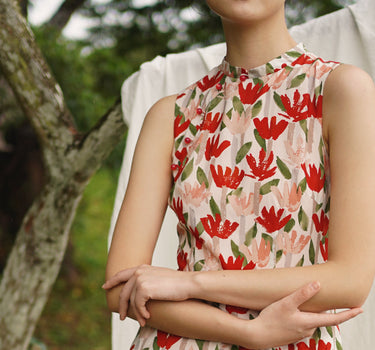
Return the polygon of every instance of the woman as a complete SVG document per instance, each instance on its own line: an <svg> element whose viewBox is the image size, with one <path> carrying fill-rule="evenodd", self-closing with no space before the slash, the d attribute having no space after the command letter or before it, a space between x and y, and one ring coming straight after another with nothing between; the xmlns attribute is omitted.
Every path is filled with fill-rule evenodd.
<svg viewBox="0 0 375 350"><path fill-rule="evenodd" d="M319 314L323 310L360 307L367 295L375 272L371 251L375 247L374 236L370 226L372 187L367 186L375 169L371 136L374 132L374 87L370 78L359 69L318 59L294 42L287 31L284 19L284 0L210 0L206 2L222 19L227 45L227 56L221 65L177 96L168 97L158 102L148 113L138 142L129 183L112 242L107 268L109 309L136 318L143 327L134 344L137 349L149 347L226 347L225 343L256 349L279 347L283 349L341 349L337 328L331 326L356 315L361 309L353 309L340 314ZM179 271L149 267L151 257L170 194L169 203L179 217ZM328 216L330 216L329 235L330 246L328 255ZM172 336L152 328L178 335ZM203 343L193 339L211 340Z"/></svg>

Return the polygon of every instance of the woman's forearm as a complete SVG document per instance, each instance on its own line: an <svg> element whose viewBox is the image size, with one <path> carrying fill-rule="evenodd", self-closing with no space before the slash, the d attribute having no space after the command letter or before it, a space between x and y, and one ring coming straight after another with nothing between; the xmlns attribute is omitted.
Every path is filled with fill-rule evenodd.
<svg viewBox="0 0 375 350"><path fill-rule="evenodd" d="M239 270L208 271L191 274L191 283L190 294L192 298L203 299L215 302L244 307L250 309L261 310L271 303L284 297L305 284L315 280L320 281L321 289L319 293L303 305L302 310L318 312L329 309L358 307L363 304L371 287L372 276L364 276L358 267L344 267L333 262L328 262L323 264L301 267L245 271Z"/></svg>

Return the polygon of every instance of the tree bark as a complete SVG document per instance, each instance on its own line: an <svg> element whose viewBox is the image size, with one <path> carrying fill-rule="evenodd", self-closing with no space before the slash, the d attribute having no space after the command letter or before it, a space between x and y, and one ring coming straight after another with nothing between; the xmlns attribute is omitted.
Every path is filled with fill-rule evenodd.
<svg viewBox="0 0 375 350"><path fill-rule="evenodd" d="M59 30L62 31L69 21L73 13L79 8L83 5L86 0L65 0L62 4L57 11L49 21L46 26L49 26L54 27Z"/></svg>
<svg viewBox="0 0 375 350"><path fill-rule="evenodd" d="M92 176L122 137L127 128L122 119L120 103L116 103L86 135L80 135L74 127L74 121L64 101L63 93L50 72L36 44L32 33L25 20L20 14L17 2L13 0L0 0L0 68L11 87L25 114L30 121L38 136L42 149L44 161L48 176L47 183L42 192L32 205L25 217L6 265L0 285L0 350L22 350L26 349L59 270L66 247L70 228L79 201L85 187Z"/></svg>

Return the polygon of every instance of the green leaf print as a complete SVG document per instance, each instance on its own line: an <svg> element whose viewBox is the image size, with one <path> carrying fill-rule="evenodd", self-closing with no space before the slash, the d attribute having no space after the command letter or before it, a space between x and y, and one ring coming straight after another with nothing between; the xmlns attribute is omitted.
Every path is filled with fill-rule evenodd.
<svg viewBox="0 0 375 350"><path fill-rule="evenodd" d="M204 183L207 189L209 187L209 183L207 177L205 173L201 167L198 167L197 172L197 179L200 185L203 183Z"/></svg>
<svg viewBox="0 0 375 350"><path fill-rule="evenodd" d="M193 168L194 159L192 159L185 167L182 173L181 177L181 181L183 181L189 177L192 172Z"/></svg>
<svg viewBox="0 0 375 350"><path fill-rule="evenodd" d="M199 222L196 226L197 229L200 236L204 231L204 227L202 223L201 222L200 220Z"/></svg>
<svg viewBox="0 0 375 350"><path fill-rule="evenodd" d="M314 333L312 337L315 339L316 343L318 343L318 342L321 338L321 329L319 328L317 328Z"/></svg>
<svg viewBox="0 0 375 350"><path fill-rule="evenodd" d="M340 342L338 342L340 341L336 339L336 344L337 350L343 350L343 348Z"/></svg>
<svg viewBox="0 0 375 350"><path fill-rule="evenodd" d="M232 240L231 241L231 247L233 254L236 258L241 255L240 254L240 253L238 245Z"/></svg>
<svg viewBox="0 0 375 350"><path fill-rule="evenodd" d="M254 129L254 135L256 139L256 140L260 146L264 149L265 153L267 151L266 148L266 142L260 135L257 129Z"/></svg>
<svg viewBox="0 0 375 350"><path fill-rule="evenodd" d="M256 85L260 84L262 88L264 85L264 81L262 79L258 78L254 78L253 81L254 85Z"/></svg>
<svg viewBox="0 0 375 350"><path fill-rule="evenodd" d="M330 210L330 198L329 196L327 204L324 210L324 212L325 214L329 212Z"/></svg>
<svg viewBox="0 0 375 350"><path fill-rule="evenodd" d="M323 137L321 137L320 140L319 147L319 151L320 159L321 163L324 163L324 154L323 150L324 148L324 144Z"/></svg>
<svg viewBox="0 0 375 350"><path fill-rule="evenodd" d="M210 206L210 208L212 213L214 218L215 218L216 214L220 214L221 215L220 209L219 208L213 197L212 196L209 202Z"/></svg>
<svg viewBox="0 0 375 350"><path fill-rule="evenodd" d="M305 133L306 141L307 143L308 133L307 121L305 118L304 120L300 120L299 123L300 126L304 132Z"/></svg>
<svg viewBox="0 0 375 350"><path fill-rule="evenodd" d="M297 58L301 56L301 53L297 51L289 51L285 53L287 54L286 55L290 56L291 57Z"/></svg>
<svg viewBox="0 0 375 350"><path fill-rule="evenodd" d="M303 178L298 185L297 189L300 188L301 188L302 193L304 193L306 191L307 183L306 178Z"/></svg>
<svg viewBox="0 0 375 350"><path fill-rule="evenodd" d="M275 179L267 183L260 187L260 193L261 195L265 195L271 192L271 187L273 186L277 186L279 184L280 180L281 179Z"/></svg>
<svg viewBox="0 0 375 350"><path fill-rule="evenodd" d="M239 346L235 345L232 345L231 348L231 350L239 350Z"/></svg>
<svg viewBox="0 0 375 350"><path fill-rule="evenodd" d="M157 337L155 337L153 343L153 350L159 350L160 348L157 343Z"/></svg>
<svg viewBox="0 0 375 350"><path fill-rule="evenodd" d="M266 73L269 74L274 73L274 67L269 63L267 63L266 66Z"/></svg>
<svg viewBox="0 0 375 350"><path fill-rule="evenodd" d="M240 163L242 159L246 156L250 149L252 145L252 142L247 142L241 147L237 153L236 158L236 164Z"/></svg>
<svg viewBox="0 0 375 350"><path fill-rule="evenodd" d="M272 247L273 243L273 238L269 235L265 233L264 234L263 232L262 237L266 243L269 242L270 242L270 246ZM271 249L272 251L272 248Z"/></svg>
<svg viewBox="0 0 375 350"><path fill-rule="evenodd" d="M280 260L283 254L283 250L278 250L276 253L276 262L277 264Z"/></svg>
<svg viewBox="0 0 375 350"><path fill-rule="evenodd" d="M255 223L253 227L247 232L245 236L245 240L244 244L247 246L250 246L251 243L254 238L256 237L257 233L257 224Z"/></svg>
<svg viewBox="0 0 375 350"><path fill-rule="evenodd" d="M302 74L301 74L295 77L291 82L290 88L294 88L300 86L302 84L306 77L306 74L304 73Z"/></svg>
<svg viewBox="0 0 375 350"><path fill-rule="evenodd" d="M179 147L184 137L183 135L181 136L180 137L176 139L175 144L175 149L176 151Z"/></svg>
<svg viewBox="0 0 375 350"><path fill-rule="evenodd" d="M315 251L314 246L312 241L310 239L309 254L309 259L312 265L313 264L315 263Z"/></svg>
<svg viewBox="0 0 375 350"><path fill-rule="evenodd" d="M300 267L304 265L304 256L302 256L302 257L296 265L296 267Z"/></svg>
<svg viewBox="0 0 375 350"><path fill-rule="evenodd" d="M275 102L280 109L285 112L286 110L286 109L283 104L281 98L280 94L279 96L275 91L273 97Z"/></svg>
<svg viewBox="0 0 375 350"><path fill-rule="evenodd" d="M323 83L320 84L320 85L316 87L314 92L316 97L318 98L322 93L323 89Z"/></svg>
<svg viewBox="0 0 375 350"><path fill-rule="evenodd" d="M193 135L195 136L197 132L197 130L196 126L191 123L189 125L189 129L192 134Z"/></svg>
<svg viewBox="0 0 375 350"><path fill-rule="evenodd" d="M201 271L204 265L204 261L203 259L198 261L194 264L194 271Z"/></svg>
<svg viewBox="0 0 375 350"><path fill-rule="evenodd" d="M292 217L285 226L284 229L285 232L289 233L291 231L295 224L295 221Z"/></svg>
<svg viewBox="0 0 375 350"><path fill-rule="evenodd" d="M255 104L252 108L252 118L254 118L259 115L260 112L262 108L262 100L259 100L259 101L255 103Z"/></svg>
<svg viewBox="0 0 375 350"><path fill-rule="evenodd" d="M240 196L243 190L243 187L240 187L228 193L227 198L227 204L228 202L228 196L234 195L236 196Z"/></svg>
<svg viewBox="0 0 375 350"><path fill-rule="evenodd" d="M244 108L243 104L239 98L240 97L234 96L233 99L233 104L234 110L235 110L240 114L242 114L244 112Z"/></svg>
<svg viewBox="0 0 375 350"><path fill-rule="evenodd" d="M333 333L332 328L331 326L327 326L326 329L328 333L331 337L333 337Z"/></svg>
<svg viewBox="0 0 375 350"><path fill-rule="evenodd" d="M199 350L202 350L203 349L204 341L203 340L199 340L197 339L195 340L198 346Z"/></svg>
<svg viewBox="0 0 375 350"><path fill-rule="evenodd" d="M299 223L301 227L304 231L307 231L309 223L309 219L307 215L301 206L299 211L298 213L298 217Z"/></svg>
<svg viewBox="0 0 375 350"><path fill-rule="evenodd" d="M213 110L222 100L222 97L218 96L216 97L212 100L208 106L207 111L209 112Z"/></svg>
<svg viewBox="0 0 375 350"><path fill-rule="evenodd" d="M286 179L291 179L292 176L290 171L286 164L285 164L278 156L276 162L277 166L282 174Z"/></svg>
<svg viewBox="0 0 375 350"><path fill-rule="evenodd" d="M175 105L175 111L174 109L175 117L176 117L180 115L183 115L183 119L185 119L184 115L181 111L180 107L176 104Z"/></svg>

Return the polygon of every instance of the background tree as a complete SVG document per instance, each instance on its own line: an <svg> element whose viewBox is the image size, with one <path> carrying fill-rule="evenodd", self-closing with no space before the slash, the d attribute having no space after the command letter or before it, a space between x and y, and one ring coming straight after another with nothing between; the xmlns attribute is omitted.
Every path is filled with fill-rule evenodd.
<svg viewBox="0 0 375 350"><path fill-rule="evenodd" d="M93 116L103 114L116 101L122 81L139 67L140 63L156 56L222 41L219 22L201 1L174 0L158 1L144 7L140 1L110 0L105 3L86 0L64 0L51 18L41 26L33 28L38 43L64 93L67 106L74 116L78 132L87 132L93 123ZM106 238L117 174L123 149L122 143L111 156L84 195L73 229L72 238L55 291L35 334L52 348L87 349L107 349L109 341L109 325L103 297L98 289L103 278ZM17 100L3 78L0 79L0 271L3 267L26 212L49 178L37 138ZM287 16L290 25L339 9L347 2L311 0L287 0ZM84 40L69 40L61 34L72 15L78 13L96 22ZM19 0L23 15L27 16L32 4L26 0ZM1 0L0 13L4 13L5 0ZM59 311L59 305L67 305ZM85 219L92 214L91 221ZM190 10L192 3L194 10Z"/></svg>

